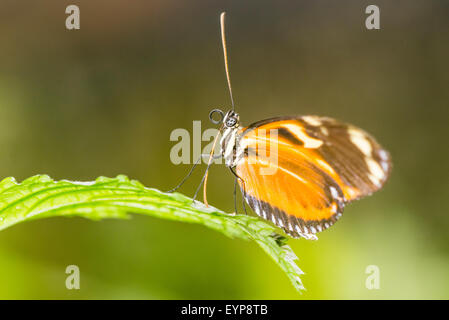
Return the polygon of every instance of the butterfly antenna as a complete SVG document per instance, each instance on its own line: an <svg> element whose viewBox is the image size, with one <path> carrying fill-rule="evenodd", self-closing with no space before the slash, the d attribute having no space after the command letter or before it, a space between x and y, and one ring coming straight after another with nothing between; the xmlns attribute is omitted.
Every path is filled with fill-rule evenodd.
<svg viewBox="0 0 449 320"><path fill-rule="evenodd" d="M221 34L221 35L223 50L224 57L225 69L227 80L229 92L230 93L231 103L233 111L235 110L235 106L232 92L232 88L230 78L228 62L227 51L226 41L225 26L225 22L226 12L222 12L220 16Z"/></svg>

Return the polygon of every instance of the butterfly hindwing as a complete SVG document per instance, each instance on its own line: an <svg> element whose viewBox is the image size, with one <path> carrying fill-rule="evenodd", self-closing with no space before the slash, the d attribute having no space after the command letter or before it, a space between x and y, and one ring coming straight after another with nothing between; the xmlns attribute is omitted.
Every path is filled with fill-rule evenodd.
<svg viewBox="0 0 449 320"><path fill-rule="evenodd" d="M293 236L310 236L331 226L340 216L346 203L367 195L381 188L390 174L391 164L389 155L369 134L358 128L329 118L313 116L275 118L257 122L242 130L236 152L240 155L236 168L237 175L241 178L240 186L250 207L260 216L271 221Z"/></svg>

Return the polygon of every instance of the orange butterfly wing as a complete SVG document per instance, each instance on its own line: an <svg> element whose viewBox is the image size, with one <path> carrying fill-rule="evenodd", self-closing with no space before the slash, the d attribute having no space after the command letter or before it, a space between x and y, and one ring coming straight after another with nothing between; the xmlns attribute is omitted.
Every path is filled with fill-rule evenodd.
<svg viewBox="0 0 449 320"><path fill-rule="evenodd" d="M390 156L371 136L362 130L351 125L344 124L333 119L314 116L305 116L292 118L276 118L260 121L242 130L236 153L241 155L236 167L236 173L241 179L239 183L248 204L260 216L271 221L294 237L302 236L312 238L314 234L330 227L341 215L345 204L380 189L388 178L391 168Z"/></svg>

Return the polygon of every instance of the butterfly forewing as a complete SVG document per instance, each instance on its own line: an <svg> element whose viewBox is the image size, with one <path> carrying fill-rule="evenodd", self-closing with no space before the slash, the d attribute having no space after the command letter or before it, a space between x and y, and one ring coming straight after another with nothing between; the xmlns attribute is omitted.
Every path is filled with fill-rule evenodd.
<svg viewBox="0 0 449 320"><path fill-rule="evenodd" d="M257 122L242 130L236 152L241 155L238 159L236 170L241 188L250 207L260 216L271 221L293 236L305 236L319 232L331 226L341 215L344 205L348 202L370 194L382 187L389 175L391 166L389 154L368 134L362 130L351 125L341 123L333 119L315 116L275 118Z"/></svg>

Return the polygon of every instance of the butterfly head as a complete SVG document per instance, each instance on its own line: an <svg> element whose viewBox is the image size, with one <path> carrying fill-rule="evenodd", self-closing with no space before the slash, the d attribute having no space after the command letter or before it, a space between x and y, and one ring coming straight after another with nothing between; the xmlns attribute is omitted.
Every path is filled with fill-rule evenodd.
<svg viewBox="0 0 449 320"><path fill-rule="evenodd" d="M239 125L239 114L232 110L229 110L224 117L223 122L224 126L228 128L237 128Z"/></svg>
<svg viewBox="0 0 449 320"><path fill-rule="evenodd" d="M239 114L237 113L232 109L230 110L225 114L222 110L218 109L214 109L210 112L209 117L210 121L215 124L223 124L224 128L238 128L239 126ZM214 114L218 114L218 120L216 115Z"/></svg>

